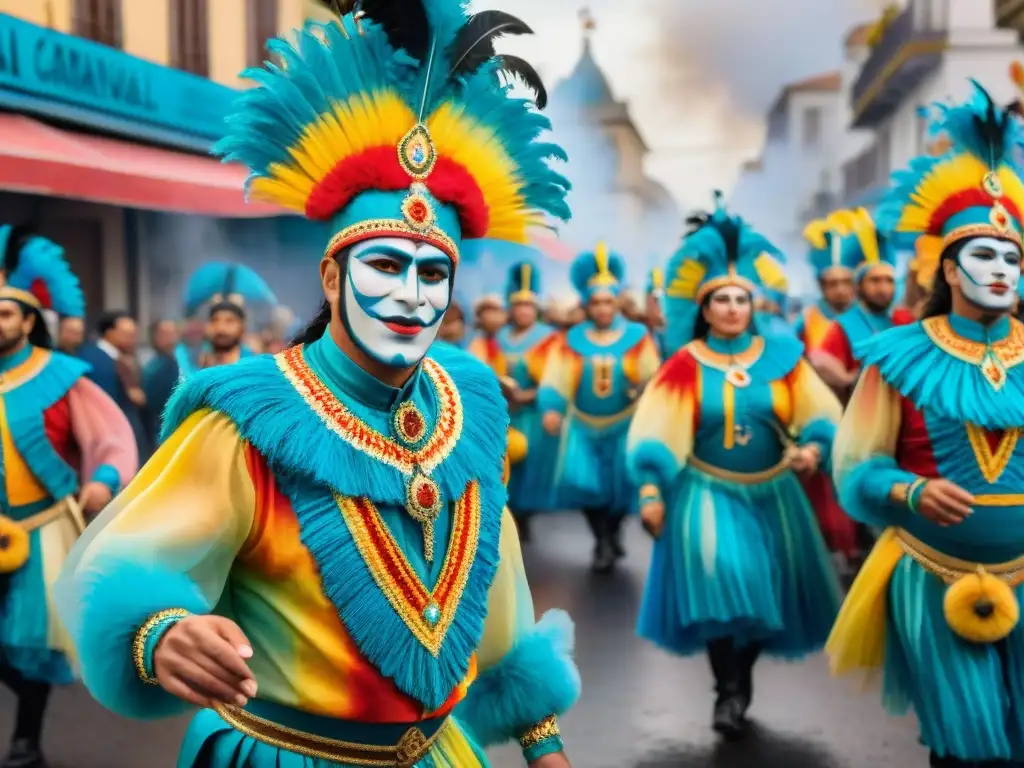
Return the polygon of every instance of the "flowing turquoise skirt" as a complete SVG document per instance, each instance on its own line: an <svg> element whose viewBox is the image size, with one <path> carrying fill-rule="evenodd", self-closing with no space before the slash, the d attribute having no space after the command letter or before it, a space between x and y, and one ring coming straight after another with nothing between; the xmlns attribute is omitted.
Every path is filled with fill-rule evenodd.
<svg viewBox="0 0 1024 768"><path fill-rule="evenodd" d="M194 717L186 734L176 768L360 768L360 766L339 763L332 760L305 756L250 737L233 728L215 710L202 710ZM489 764L483 753L464 733L453 719L448 726L445 734L437 740L428 755L415 764L414 768L488 768Z"/></svg>
<svg viewBox="0 0 1024 768"><path fill-rule="evenodd" d="M536 405L519 410L510 415L511 426L521 432L527 439L527 455L523 461L512 467L508 487L510 509L517 514L547 511L554 507L554 483L559 444L559 439L548 434L542 425L542 415Z"/></svg>
<svg viewBox="0 0 1024 768"><path fill-rule="evenodd" d="M30 532L30 554L26 563L15 572L0 576L0 662L14 669L29 680L59 685L73 683L76 677L61 645L70 645L65 632L53 623L59 621L51 608L48 581L55 578L73 543L73 537L63 536L60 527L64 522L55 522L44 528ZM51 498L34 504L12 509L9 514L13 520L24 519L48 508L54 503Z"/></svg>
<svg viewBox="0 0 1024 768"><path fill-rule="evenodd" d="M565 420L557 465L556 482L556 501L559 509L577 510L585 508L604 509L616 516L636 512L638 489L631 481L626 470L626 442L630 421L628 417L609 426L598 428L586 423L576 416L570 415Z"/></svg>
<svg viewBox="0 0 1024 768"><path fill-rule="evenodd" d="M814 514L796 477L788 470L761 484L744 485L719 479L688 465L680 474L669 498L663 531L655 545L638 621L638 634L672 653L687 655L703 651L709 641L732 636L740 646L759 641L767 654L795 659L823 648L841 602L841 589Z"/></svg>
<svg viewBox="0 0 1024 768"><path fill-rule="evenodd" d="M1019 624L1003 642L992 645L969 643L955 634L945 621L943 605L947 585L908 556L898 563L889 586L889 606L886 639L884 689L886 708L894 714L905 714L911 704L918 717L923 742L941 756L951 756L964 761L1024 761L1024 629ZM1018 602L1024 602L1024 585L1015 589Z"/></svg>

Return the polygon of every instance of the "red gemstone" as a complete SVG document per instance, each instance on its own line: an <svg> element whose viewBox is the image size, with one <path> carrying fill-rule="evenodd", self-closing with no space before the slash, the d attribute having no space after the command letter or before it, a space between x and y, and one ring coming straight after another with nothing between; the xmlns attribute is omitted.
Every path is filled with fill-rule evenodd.
<svg viewBox="0 0 1024 768"><path fill-rule="evenodd" d="M417 200L410 205L409 213L412 219L417 222L422 222L426 220L428 214L427 213L426 205L421 201Z"/></svg>
<svg viewBox="0 0 1024 768"><path fill-rule="evenodd" d="M417 503L424 509L432 509L436 503L437 499L435 491L428 483L421 483L415 493Z"/></svg>
<svg viewBox="0 0 1024 768"><path fill-rule="evenodd" d="M419 416L416 412L409 410L403 416L403 429L408 437L415 439L418 438L422 430L423 426L422 422Z"/></svg>

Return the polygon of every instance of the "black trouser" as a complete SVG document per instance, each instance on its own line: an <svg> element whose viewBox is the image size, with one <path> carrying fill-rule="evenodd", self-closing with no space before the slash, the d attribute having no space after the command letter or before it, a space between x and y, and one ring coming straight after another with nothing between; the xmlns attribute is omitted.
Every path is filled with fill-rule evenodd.
<svg viewBox="0 0 1024 768"><path fill-rule="evenodd" d="M0 681L12 691L18 698L16 721L13 740L25 740L36 746L40 743L44 718L52 686L48 683L25 679L18 671L6 665L0 664Z"/></svg>

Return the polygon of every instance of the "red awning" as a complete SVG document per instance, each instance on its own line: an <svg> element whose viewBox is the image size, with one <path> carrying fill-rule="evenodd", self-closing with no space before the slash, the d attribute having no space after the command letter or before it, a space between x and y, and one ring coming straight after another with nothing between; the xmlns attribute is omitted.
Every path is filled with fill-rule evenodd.
<svg viewBox="0 0 1024 768"><path fill-rule="evenodd" d="M19 114L0 113L0 189L28 193L85 200L126 207L219 217L265 217L285 214L282 209L259 202L245 203L242 189L247 172L240 166L222 164L215 159L63 130Z"/></svg>

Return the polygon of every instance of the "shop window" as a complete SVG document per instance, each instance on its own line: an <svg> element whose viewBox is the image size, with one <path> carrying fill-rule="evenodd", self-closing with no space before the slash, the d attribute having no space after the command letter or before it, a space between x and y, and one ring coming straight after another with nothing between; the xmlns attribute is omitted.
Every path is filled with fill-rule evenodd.
<svg viewBox="0 0 1024 768"><path fill-rule="evenodd" d="M207 0L170 0L171 64L175 67L205 77L209 76L210 67L209 44L209 21Z"/></svg>
<svg viewBox="0 0 1024 768"><path fill-rule="evenodd" d="M266 45L267 41L278 35L278 0L247 0L247 62L250 67L260 67L267 58Z"/></svg>
<svg viewBox="0 0 1024 768"><path fill-rule="evenodd" d="M95 41L116 48L122 48L122 29L121 0L75 0L73 11L73 31L76 36Z"/></svg>

